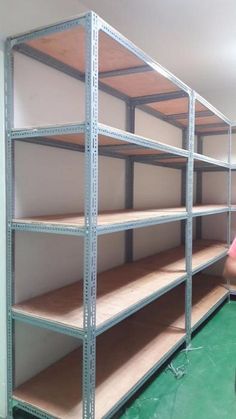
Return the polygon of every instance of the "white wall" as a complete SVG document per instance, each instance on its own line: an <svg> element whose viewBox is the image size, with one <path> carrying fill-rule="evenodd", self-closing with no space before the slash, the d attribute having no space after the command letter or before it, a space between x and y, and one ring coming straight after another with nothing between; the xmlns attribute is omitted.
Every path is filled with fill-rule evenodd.
<svg viewBox="0 0 236 419"><path fill-rule="evenodd" d="M229 139L229 135L211 135L213 136L208 136L204 137L203 142L203 154L207 155L218 160L226 161L227 163L228 159Z"/></svg>
<svg viewBox="0 0 236 419"><path fill-rule="evenodd" d="M0 42L0 92L3 92L0 95L0 209L0 262L0 294L1 298L0 305L0 348L1 346L0 355L0 417L6 417L6 344L5 346L6 338L6 302L5 298L6 294L6 285L5 281L6 275L6 266L5 262L6 258L6 248L5 244L6 240L5 202L5 143L4 139L5 135L4 130L4 97L3 93L4 89L4 67L3 44Z"/></svg>
<svg viewBox="0 0 236 419"><path fill-rule="evenodd" d="M202 178L202 197L203 203L208 204L227 204L227 182L228 176L227 172L204 172Z"/></svg>
<svg viewBox="0 0 236 419"><path fill-rule="evenodd" d="M83 153L18 142L16 146L15 158L16 196L16 217L24 216L83 211L84 203L84 157ZM15 57L15 127L83 121L84 117L84 87L82 83L21 55L16 52ZM80 279L83 273L83 242L81 238L52 235L17 232L16 237L16 259L15 263L16 301L21 301ZM36 333L29 333L32 328L27 325L22 324L17 326L17 342L16 363L17 383L23 382L56 359L69 351L75 344L74 340L43 330ZM175 206L180 204L181 171L139 164L135 164L134 203L135 208ZM125 164L123 160L104 157L99 157L99 210L125 208ZM134 255L135 259L172 247L180 243L180 223L171 223L150 228L137 230L134 234ZM182 135L180 130L138 110L136 114L135 130L138 134L181 147ZM124 232L98 237L98 271L102 271L124 262ZM125 103L102 92L99 96L100 106L99 121L123 129L125 128ZM60 351L55 350L60 345Z"/></svg>

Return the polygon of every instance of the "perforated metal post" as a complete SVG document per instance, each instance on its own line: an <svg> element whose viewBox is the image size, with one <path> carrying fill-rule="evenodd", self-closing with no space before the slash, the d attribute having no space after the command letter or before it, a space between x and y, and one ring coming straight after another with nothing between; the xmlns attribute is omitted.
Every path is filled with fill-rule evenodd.
<svg viewBox="0 0 236 419"><path fill-rule="evenodd" d="M232 197L232 178L231 165L232 161L231 157L232 147L232 126L229 126L228 133L228 158L229 168L227 174L227 206L229 207L229 211L227 213L227 242L228 246L230 245L231 241L231 209L232 201L231 203Z"/></svg>
<svg viewBox="0 0 236 419"><path fill-rule="evenodd" d="M198 204L202 204L202 184L203 174L202 170L198 170L196 173L196 203ZM202 237L202 217L196 217L196 239L201 239ZM203 137L199 135L197 137L197 153L202 154L203 152Z"/></svg>
<svg viewBox="0 0 236 419"><path fill-rule="evenodd" d="M227 174L227 204L229 208L228 212L227 213L227 245L230 246L231 242L231 222L232 214L231 210L232 198L232 176L231 165L232 161L231 157L232 147L232 127L230 124L228 131L228 158L229 168ZM230 288L230 279L227 278L227 286L229 290ZM228 300L229 302L230 300L230 295L229 293Z"/></svg>
<svg viewBox="0 0 236 419"><path fill-rule="evenodd" d="M130 158L125 159L125 206L127 210L133 208L134 200L134 161ZM129 103L126 103L126 129L128 132L135 133L135 106ZM125 261L130 263L133 259L133 229L131 229L125 232Z"/></svg>
<svg viewBox="0 0 236 419"><path fill-rule="evenodd" d="M181 206L185 206L186 204L186 168L185 166L182 170L181 168ZM183 149L187 149L188 148L187 139L187 130L185 127L182 131L182 147ZM184 220L182 221L181 222L181 244L184 245L185 243L185 235L186 221Z"/></svg>
<svg viewBox="0 0 236 419"><path fill-rule="evenodd" d="M189 153L187 165L186 202L186 207L188 215L186 223L186 237L185 248L186 266L187 276L185 292L185 319L186 337L186 341L187 347L190 343L191 339L191 320L192 298L192 215L193 193L193 166L194 162L193 158L194 146L195 115L195 93L192 91L189 96L189 113L188 136L187 138L188 142L188 147Z"/></svg>
<svg viewBox="0 0 236 419"><path fill-rule="evenodd" d="M14 144L11 138L11 130L13 127L13 55L11 45L9 38L6 42L5 53L5 117L6 139L6 168L7 202L7 280L7 284L6 288L7 292L7 378L8 418L12 418L13 416L12 394L14 386L14 336L14 323L11 314L11 308L14 301L14 233L11 228L11 224L14 213Z"/></svg>
<svg viewBox="0 0 236 419"><path fill-rule="evenodd" d="M96 348L96 293L97 271L97 217L98 195L98 17L92 12L88 14L86 24L86 73L85 77L86 89L86 125L85 148L85 222L86 234L84 240L84 328L85 335L83 343L83 419L94 419L95 413Z"/></svg>

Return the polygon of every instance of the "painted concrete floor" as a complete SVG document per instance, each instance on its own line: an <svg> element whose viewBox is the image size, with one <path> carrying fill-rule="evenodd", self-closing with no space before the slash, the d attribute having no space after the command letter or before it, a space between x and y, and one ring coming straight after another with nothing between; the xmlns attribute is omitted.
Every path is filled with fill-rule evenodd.
<svg viewBox="0 0 236 419"><path fill-rule="evenodd" d="M153 378L131 403L123 409L123 413L116 416L122 419L236 419L236 335L236 301L232 302L223 306L204 326L195 336L192 341L192 352L180 352L173 358L172 363L175 369L183 377L177 379L172 371L167 368ZM15 419L32 418L32 415L16 414Z"/></svg>
<svg viewBox="0 0 236 419"><path fill-rule="evenodd" d="M154 378L138 396L125 410L119 419L236 419L236 302L232 301L223 306L204 326L195 336L192 341L192 348L197 348L189 352L179 352L172 361L172 365L176 368L180 367L179 374L186 373L178 380L170 369L166 369Z"/></svg>

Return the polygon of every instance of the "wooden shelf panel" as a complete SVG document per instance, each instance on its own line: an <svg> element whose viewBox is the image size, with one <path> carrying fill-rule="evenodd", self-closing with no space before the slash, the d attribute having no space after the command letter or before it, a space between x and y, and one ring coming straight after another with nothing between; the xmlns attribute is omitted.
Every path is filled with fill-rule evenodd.
<svg viewBox="0 0 236 419"><path fill-rule="evenodd" d="M99 274L97 282L98 286L97 293L97 327L98 327L120 315L127 310L151 296L170 286L177 280L185 276L184 251L184 247L178 247L140 260L133 263L128 263ZM73 327L83 328L83 294L82 281L79 281L73 284L32 299L23 303L15 305L13 309L15 312L38 317Z"/></svg>
<svg viewBox="0 0 236 419"><path fill-rule="evenodd" d="M147 220L158 219L169 219L188 216L185 207L171 207L173 208L151 209L117 210L103 211L98 216L98 227L108 227L113 225L140 222ZM84 227L84 218L83 214L62 214L58 215L36 216L13 219L13 222L20 224L38 224L51 226L58 225L65 227ZM193 207L193 215L197 216L198 214L210 212L209 213L227 210L227 206L218 204L212 205L197 205Z"/></svg>
<svg viewBox="0 0 236 419"><path fill-rule="evenodd" d="M235 294L236 292L236 285L235 280L230 280L229 286L228 287L229 291Z"/></svg>
<svg viewBox="0 0 236 419"><path fill-rule="evenodd" d="M180 286L143 309L128 319L101 335L97 339L97 374L96 397L96 418L101 418L133 388L174 346L184 338L184 287ZM78 349L22 385L14 391L14 398L30 405L42 411L59 418L78 419L81 415L81 400L82 350ZM227 295L227 291L221 284L222 278L197 275L193 282L193 304L192 325L196 324L223 297Z"/></svg>
<svg viewBox="0 0 236 419"><path fill-rule="evenodd" d="M149 105L152 109L156 109L159 114L165 121L165 117L173 115L172 121L179 127L186 127L188 122L186 115L188 111L188 107L186 103L186 92L181 91L180 86L186 91L187 87L176 79L176 84L171 79L166 71L166 78L163 74L163 68L156 64L155 66L159 71L155 71L147 64L151 62L154 63L152 59L147 56L143 62L143 55L141 51L133 45L133 52L111 37L101 30L99 34L99 79L102 87L118 92L124 99L128 98L139 98L144 96L174 93L173 98L174 105L171 100L161 100L156 102L150 101ZM25 47L27 50L27 55L37 57L37 52L43 62L53 61L55 68L63 69L64 65L64 71L83 81L84 80L86 55L85 46L85 31L83 26L76 26L62 32L52 33L34 39L28 40L22 45L15 46L18 50L23 52ZM212 132L221 130L225 131L227 125L220 127L222 120L211 111L205 114L196 114L196 128L198 132ZM196 112L208 110L206 106L198 101L196 101ZM176 101L176 97L175 93L179 93L179 97L180 101ZM179 118L183 113L183 119ZM123 38L124 43L128 41Z"/></svg>
<svg viewBox="0 0 236 419"><path fill-rule="evenodd" d="M192 322L192 327L193 327L204 318L204 317L215 305L228 295L228 290L226 287L225 281L223 277L217 277L204 274L200 274L193 278L193 299Z"/></svg>
<svg viewBox="0 0 236 419"><path fill-rule="evenodd" d="M160 325L153 327L151 317L147 324L137 321L134 315L131 320L127 320L111 329L97 338L97 364L96 399L96 418L101 418L135 386L174 346L182 341L184 337L184 331ZM14 391L14 398L37 408L58 418L77 419L82 417L81 395L82 357L82 351L78 349L45 370L24 384Z"/></svg>
<svg viewBox="0 0 236 419"><path fill-rule="evenodd" d="M109 226L118 223L136 222L148 219L157 218L162 218L166 217L171 216L187 215L185 208L181 207L177 207L173 208L154 209L132 210L118 210L104 211L98 215L98 226ZM55 225L60 225L74 227L84 227L84 216L81 214L65 214L61 215L41 216L26 218L15 219L14 222L21 223L37 223Z"/></svg>
<svg viewBox="0 0 236 419"><path fill-rule="evenodd" d="M128 315L130 310L140 308L150 297L159 295L174 286L176 281L180 281L185 275L185 250L183 245L179 247L165 251L153 256L148 257L132 263L126 264L102 273L98 275L97 306L97 328L107 326L120 316L124 316ZM17 304L13 308L14 313L18 313L35 318L51 321L64 326L83 329L83 298L82 281L79 281L73 284L34 298L25 302ZM210 260L222 254L225 250L225 244L220 242L199 240L193 243L193 269L198 268Z"/></svg>
<svg viewBox="0 0 236 419"><path fill-rule="evenodd" d="M99 64L100 80L104 85L114 89L122 94L131 98L181 91L176 85L161 74L149 68L141 59L103 32L100 32L99 41ZM51 34L43 37L26 42L26 46L41 54L45 54L70 68L78 71L79 76L83 79L85 70L85 36L83 27L77 27L68 31ZM179 99L150 103L149 107L156 110L164 116L172 116L178 115L176 121L181 126L186 127L188 123L186 115L188 108L185 98L180 97ZM221 119L213 114L202 116L196 114L196 130L199 132L212 132L227 129L227 125L223 124ZM196 108L196 112L207 110L205 106L197 101ZM108 72L116 70L121 70L121 74L104 74L104 72ZM132 68L138 70L129 74L125 71ZM218 125L222 123L222 127ZM183 113L183 118L180 117ZM78 51L78 44L80 47Z"/></svg>
<svg viewBox="0 0 236 419"><path fill-rule="evenodd" d="M174 159L181 155L185 162L188 155L188 151L181 148L169 145L156 139L145 137L119 129L103 124L98 123L98 154L103 155L125 158L128 156L137 157L146 156L160 158L162 154L168 153ZM31 126L26 128L12 129L11 135L14 140L26 140L33 143L48 145L47 144L71 149L83 152L85 151L85 122L78 122L80 123L61 124L42 126Z"/></svg>
<svg viewBox="0 0 236 419"><path fill-rule="evenodd" d="M99 37L99 66L100 80L107 85L130 97L135 97L168 92L178 91L179 89L176 85L161 74L147 67L146 63L140 58L106 34L100 30ZM83 27L78 27L67 31L50 34L46 36L26 42L27 46L48 56L52 57L60 62L65 64L78 71L83 77L85 70L85 36ZM101 73L117 70L124 70L141 67L136 73L126 74L126 73L115 75L109 73L106 75Z"/></svg>
<svg viewBox="0 0 236 419"><path fill-rule="evenodd" d="M212 213L220 211L227 211L228 207L227 208L227 204L204 204L200 205L194 205L193 208L192 213L193 211L193 215L197 216L197 215L205 212L206 213Z"/></svg>
<svg viewBox="0 0 236 419"><path fill-rule="evenodd" d="M156 324L162 324L171 327L183 329L185 326L185 308L184 304L185 288L183 283L163 296L154 304L147 306L144 312L138 312L136 318L141 321L145 321L153 316L153 322ZM193 277L192 312L192 327L194 327L223 297L228 295L228 291L225 284L224 278L220 277L203 274L198 274ZM158 316L154 313L161 313Z"/></svg>

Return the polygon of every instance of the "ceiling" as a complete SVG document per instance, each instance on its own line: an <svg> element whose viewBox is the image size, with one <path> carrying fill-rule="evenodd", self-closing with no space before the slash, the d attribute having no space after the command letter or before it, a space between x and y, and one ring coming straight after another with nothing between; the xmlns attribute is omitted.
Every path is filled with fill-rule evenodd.
<svg viewBox="0 0 236 419"><path fill-rule="evenodd" d="M7 35L27 30L78 14L88 9L92 9L148 53L160 63L197 91L229 117L236 121L236 0L85 0L0 0L0 37L3 38Z"/></svg>

